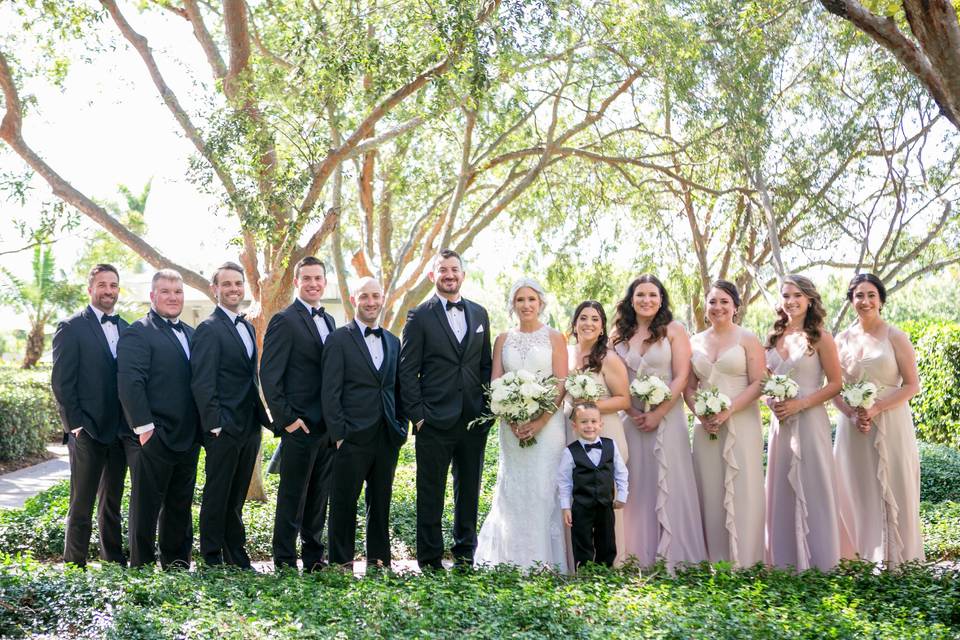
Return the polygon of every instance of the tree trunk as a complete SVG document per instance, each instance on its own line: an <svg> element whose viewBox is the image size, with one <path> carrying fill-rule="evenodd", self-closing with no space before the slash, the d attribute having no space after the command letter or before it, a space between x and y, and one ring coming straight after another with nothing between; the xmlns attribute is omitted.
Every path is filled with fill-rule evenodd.
<svg viewBox="0 0 960 640"><path fill-rule="evenodd" d="M260 300L254 302L248 310L248 320L255 326L257 337L257 348L258 354L262 355L263 339L270 318L289 304L291 297L291 285L288 278L280 278L266 277L260 282ZM256 461L246 498L247 500L266 501L267 497L265 492L262 471L262 445L256 459Z"/></svg>
<svg viewBox="0 0 960 640"><path fill-rule="evenodd" d="M25 356L22 365L22 369L30 369L36 366L43 353L44 347L45 324L41 323L32 324L27 340Z"/></svg>

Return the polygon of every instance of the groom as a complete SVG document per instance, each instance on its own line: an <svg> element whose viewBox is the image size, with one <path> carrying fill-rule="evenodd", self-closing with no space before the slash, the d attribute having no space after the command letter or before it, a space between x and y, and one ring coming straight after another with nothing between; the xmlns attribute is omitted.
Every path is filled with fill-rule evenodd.
<svg viewBox="0 0 960 640"><path fill-rule="evenodd" d="M471 421L488 411L483 387L490 382L492 365L489 320L485 308L461 297L460 289L464 279L462 260L456 252L444 248L435 258L428 276L436 288L436 295L409 312L404 328L399 370L402 414L414 424L417 471L417 560L421 568L442 569L443 543L442 516L447 475L452 463L455 502L452 551L456 566L471 566L477 542L477 514L485 445L490 423L467 428Z"/></svg>

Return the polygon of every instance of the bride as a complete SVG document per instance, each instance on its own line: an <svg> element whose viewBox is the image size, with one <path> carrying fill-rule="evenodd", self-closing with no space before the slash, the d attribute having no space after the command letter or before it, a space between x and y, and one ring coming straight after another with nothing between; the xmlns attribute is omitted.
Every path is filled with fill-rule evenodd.
<svg viewBox="0 0 960 640"><path fill-rule="evenodd" d="M498 472L491 509L480 531L475 560L477 566L506 564L528 569L540 566L550 567L564 573L568 572L561 513L556 490L556 473L565 444L565 426L562 412L556 411L521 425L500 424ZM505 373L523 369L540 376L553 375L559 379L557 397L561 396L563 381L568 371L565 341L560 333L539 321L545 306L545 294L541 285L530 278L520 278L510 291L510 314L518 318L518 326L498 336L494 346L492 378L496 379ZM536 443L522 448L520 442L535 438Z"/></svg>

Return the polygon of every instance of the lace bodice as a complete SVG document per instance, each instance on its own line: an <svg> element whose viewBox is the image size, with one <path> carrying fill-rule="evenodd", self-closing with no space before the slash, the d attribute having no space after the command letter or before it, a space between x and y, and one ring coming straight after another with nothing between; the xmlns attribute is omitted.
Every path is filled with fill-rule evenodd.
<svg viewBox="0 0 960 640"><path fill-rule="evenodd" d="M507 333L502 352L502 362L505 373L522 369L541 376L548 376L553 374L552 346L548 327L544 325L537 330L529 333L511 329Z"/></svg>

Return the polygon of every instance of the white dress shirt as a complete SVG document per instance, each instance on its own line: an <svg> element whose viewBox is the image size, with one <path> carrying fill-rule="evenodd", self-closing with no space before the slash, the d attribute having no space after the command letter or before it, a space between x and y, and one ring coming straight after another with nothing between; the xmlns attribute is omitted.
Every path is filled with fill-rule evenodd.
<svg viewBox="0 0 960 640"><path fill-rule="evenodd" d="M184 330L178 331L174 330L170 329L181 345L185 354L189 361L190 355L190 351L188 341ZM134 433L138 435L151 431L155 429L155 426L153 422L133 428ZM163 319L175 324L180 322L179 315L177 318L167 319L160 316Z"/></svg>
<svg viewBox="0 0 960 640"><path fill-rule="evenodd" d="M117 346L119 335L118 325L111 322L102 323L102 319L105 314L105 312L91 305L89 306L95 315L105 336L112 355L116 360L117 354Z"/></svg>
<svg viewBox="0 0 960 640"><path fill-rule="evenodd" d="M322 315L316 315L311 317L317 327L321 338L321 342L325 343L330 331ZM306 308L309 313L315 308L298 297L297 300Z"/></svg>
<svg viewBox="0 0 960 640"><path fill-rule="evenodd" d="M464 311L457 308L446 309L447 299L440 297L440 301L444 305L444 309L450 326L458 341L462 343L467 330L467 324ZM462 296L455 299L449 302L463 302Z"/></svg>
<svg viewBox="0 0 960 640"><path fill-rule="evenodd" d="M248 358L253 358L254 346L253 339L247 326L242 322L238 322L236 321L238 314L229 310L222 305L218 304L218 306L228 317L231 322L234 323L234 327L241 339L245 347Z"/></svg>
<svg viewBox="0 0 960 640"><path fill-rule="evenodd" d="M375 367L379 372L384 358L383 343L382 339L373 334L364 336L364 332L367 326L358 319L355 318L355 323L359 329L360 333L363 338ZM379 325L375 323L370 329L377 329Z"/></svg>
<svg viewBox="0 0 960 640"><path fill-rule="evenodd" d="M564 447L557 475L557 480L559 499L561 509L570 509L572 504L574 459L568 447ZM613 465L614 464L615 499L620 502L626 502L628 497L628 472L615 442L611 439L614 449ZM599 464L602 454L602 448L594 448L586 452L589 459L595 465ZM600 438L590 441L579 438L577 439L581 446L598 442Z"/></svg>

